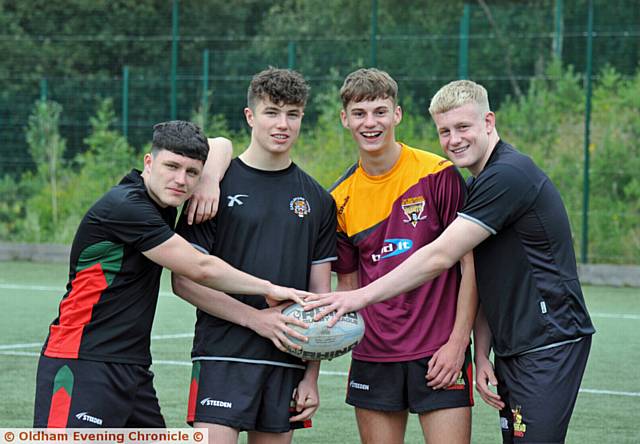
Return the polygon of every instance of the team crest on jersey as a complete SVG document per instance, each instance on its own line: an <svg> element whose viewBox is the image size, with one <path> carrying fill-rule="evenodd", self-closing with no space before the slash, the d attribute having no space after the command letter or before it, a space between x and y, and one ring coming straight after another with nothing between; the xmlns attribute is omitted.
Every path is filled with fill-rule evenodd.
<svg viewBox="0 0 640 444"><path fill-rule="evenodd" d="M296 197L291 200L289 205L291 210L299 217L302 218L311 212L310 206L307 200L303 197Z"/></svg>
<svg viewBox="0 0 640 444"><path fill-rule="evenodd" d="M406 215L408 219L402 221L406 223L410 223L414 227L416 227L419 221L426 219L426 216L421 216L425 206L425 199L421 196L417 196L419 197L414 197L403 199L401 203L401 206L405 215Z"/></svg>
<svg viewBox="0 0 640 444"><path fill-rule="evenodd" d="M512 409L513 419L513 423L514 437L524 437L526 430L526 424L522 422L521 406L519 405L514 409Z"/></svg>

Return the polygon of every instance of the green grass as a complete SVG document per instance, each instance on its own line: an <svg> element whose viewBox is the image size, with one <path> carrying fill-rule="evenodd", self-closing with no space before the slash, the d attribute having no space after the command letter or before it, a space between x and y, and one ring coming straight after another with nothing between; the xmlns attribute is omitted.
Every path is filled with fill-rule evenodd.
<svg viewBox="0 0 640 444"><path fill-rule="evenodd" d="M637 423L640 397L640 290L597 287L586 287L585 291L588 304L598 331L594 338L591 355L569 431L567 443L640 443L640 427ZM57 312L57 306L66 282L67 266L63 264L44 264L0 262L0 394L0 427L30 427L32 421L35 374L39 348L47 333L47 327ZM188 336L171 339L157 339L152 342L157 391L165 418L170 427L185 427L186 402L190 372L189 359L191 340ZM337 442L347 444L359 442L353 411L344 401L346 376L326 374L320 375L321 407L315 417L313 429L297 431L294 441L321 444ZM168 294L169 288L165 275L153 335L191 334L195 317L193 308L178 298ZM472 443L500 443L497 413L485 405L477 395L473 412ZM322 364L323 372L347 372L350 358L343 357ZM416 418L411 416L406 435L406 443L421 443L423 438ZM45 287L40 289L26 289L27 286ZM21 347L5 348L16 344L25 344ZM616 393L602 393L593 391L610 391Z"/></svg>

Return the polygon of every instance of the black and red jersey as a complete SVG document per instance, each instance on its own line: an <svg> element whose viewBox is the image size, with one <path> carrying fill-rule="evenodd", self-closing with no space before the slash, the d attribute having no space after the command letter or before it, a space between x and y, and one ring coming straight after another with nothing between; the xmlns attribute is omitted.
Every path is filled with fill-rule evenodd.
<svg viewBox="0 0 640 444"><path fill-rule="evenodd" d="M161 244L174 235L173 227L176 217L176 208L160 208L149 196L139 171L133 170L93 205L84 216L76 233L71 249L69 279L66 292L59 306L59 316L52 323L42 352L46 357L90 360L147 365L151 364L150 335L157 302L162 267L145 257L142 253Z"/></svg>

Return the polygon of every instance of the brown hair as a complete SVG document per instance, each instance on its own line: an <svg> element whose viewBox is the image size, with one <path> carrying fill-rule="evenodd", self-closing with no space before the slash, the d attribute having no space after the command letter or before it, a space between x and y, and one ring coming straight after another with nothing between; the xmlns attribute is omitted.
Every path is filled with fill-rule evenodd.
<svg viewBox="0 0 640 444"><path fill-rule="evenodd" d="M309 87L300 73L292 70L271 67L258 73L253 77L249 86L247 94L247 106L254 110L258 101L268 99L275 104L280 105L284 104L305 106L309 93Z"/></svg>
<svg viewBox="0 0 640 444"><path fill-rule="evenodd" d="M373 68L363 68L353 72L346 77L340 91L343 108L345 109L350 102L358 102L366 100L386 99L389 98L395 103L397 98L398 88L396 81L386 72Z"/></svg>

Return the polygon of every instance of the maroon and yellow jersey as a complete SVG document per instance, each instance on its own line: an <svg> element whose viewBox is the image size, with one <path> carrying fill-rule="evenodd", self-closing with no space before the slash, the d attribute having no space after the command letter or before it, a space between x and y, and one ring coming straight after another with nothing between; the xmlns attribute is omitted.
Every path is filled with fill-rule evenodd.
<svg viewBox="0 0 640 444"><path fill-rule="evenodd" d="M333 270L340 273L358 272L360 286L364 286L391 271L421 247L436 239L456 217L464 202L465 186L463 179L451 162L437 155L402 145L401 155L392 169L382 176L369 176L358 163L353 165L331 189L338 209L338 260L333 263ZM433 355L448 339L454 324L460 277L459 267L455 266L434 279L411 291L372 305L361 311L366 323L365 337L353 352L353 358L367 361L392 362L413 360Z"/></svg>
<svg viewBox="0 0 640 444"><path fill-rule="evenodd" d="M163 243L175 234L172 230L177 214L175 207L160 208L149 196L140 173L134 170L93 205L81 221L71 248L69 279L66 293L60 302L58 318L52 322L42 353L48 357L147 365L151 364L150 335L157 302L162 268L141 253Z"/></svg>

